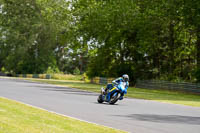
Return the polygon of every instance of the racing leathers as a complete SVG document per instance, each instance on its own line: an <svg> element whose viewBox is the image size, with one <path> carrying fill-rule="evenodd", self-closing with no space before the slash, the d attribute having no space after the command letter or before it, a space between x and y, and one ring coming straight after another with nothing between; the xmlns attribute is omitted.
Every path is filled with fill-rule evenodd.
<svg viewBox="0 0 200 133"><path fill-rule="evenodd" d="M129 82L124 80L122 77L120 77L112 81L112 84L108 84L105 90L105 93L103 94L107 94L108 90L112 89L114 86L120 84L122 82L124 86L125 90L125 92L123 93L121 95L119 99L122 100L124 95L124 93L125 93L126 95L129 84Z"/></svg>

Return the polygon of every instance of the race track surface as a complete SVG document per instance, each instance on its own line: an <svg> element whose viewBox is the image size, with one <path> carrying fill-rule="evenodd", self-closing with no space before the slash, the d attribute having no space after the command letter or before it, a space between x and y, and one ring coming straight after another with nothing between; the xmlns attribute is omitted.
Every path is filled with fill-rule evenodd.
<svg viewBox="0 0 200 133"><path fill-rule="evenodd" d="M57 86L48 84L38 83L22 80L17 79L1 78L0 76L0 97L4 97L18 101L52 111L69 116L107 126L126 131L133 133L200 133L200 107L192 107L180 105L162 103L154 101L143 100L135 99L130 99L126 98L115 105L103 104L98 104L96 99L97 99L98 94L80 90L72 88L62 87Z"/></svg>

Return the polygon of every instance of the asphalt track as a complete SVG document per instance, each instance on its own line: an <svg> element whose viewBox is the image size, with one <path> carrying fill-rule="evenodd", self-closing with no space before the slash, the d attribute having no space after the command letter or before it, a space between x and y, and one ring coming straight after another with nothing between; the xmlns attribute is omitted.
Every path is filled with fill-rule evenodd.
<svg viewBox="0 0 200 133"><path fill-rule="evenodd" d="M154 101L143 100L135 99L130 99L126 98L115 105L102 104L98 104L96 101L98 94L80 90L72 88L61 87L53 85L33 82L22 80L16 79L0 78L0 97L4 97L28 104L42 108L51 111L55 112L87 121L119 129L133 133L200 133L200 107L192 107L180 105L162 103Z"/></svg>

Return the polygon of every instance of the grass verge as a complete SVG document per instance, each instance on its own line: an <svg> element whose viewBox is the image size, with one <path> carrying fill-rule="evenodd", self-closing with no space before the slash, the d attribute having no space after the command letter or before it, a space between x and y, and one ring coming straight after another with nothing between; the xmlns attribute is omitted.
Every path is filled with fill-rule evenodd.
<svg viewBox="0 0 200 133"><path fill-rule="evenodd" d="M51 76L52 79L61 80L79 80L79 81L83 80L83 75L78 75L64 74L51 74L52 78Z"/></svg>
<svg viewBox="0 0 200 133"><path fill-rule="evenodd" d="M137 88L129 87L127 96L131 98L145 99L149 100L153 100L161 102L177 104L192 106L196 107L200 107L200 95L188 94L188 93L173 91L163 90L159 90L141 89ZM100 87L102 87L102 85L93 84L89 83L85 83L80 81L71 81L45 80L36 79L32 79L30 80L40 82L52 84L65 86L69 87L76 88L89 91L96 92L100 92Z"/></svg>
<svg viewBox="0 0 200 133"><path fill-rule="evenodd" d="M124 131L121 131L101 126L96 125L66 117L65 117L52 113L42 110L25 105L14 101L3 98L0 97L0 133L103 133L107 132L112 133L121 133Z"/></svg>

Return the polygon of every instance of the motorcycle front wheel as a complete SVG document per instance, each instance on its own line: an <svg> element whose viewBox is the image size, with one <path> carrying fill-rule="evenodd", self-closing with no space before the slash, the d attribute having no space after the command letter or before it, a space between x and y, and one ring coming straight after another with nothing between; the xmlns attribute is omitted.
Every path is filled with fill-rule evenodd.
<svg viewBox="0 0 200 133"><path fill-rule="evenodd" d="M111 95L111 99L110 99L109 104L115 104L118 101L118 95L120 94L116 92L116 93L114 93ZM117 93L117 94L116 93Z"/></svg>

